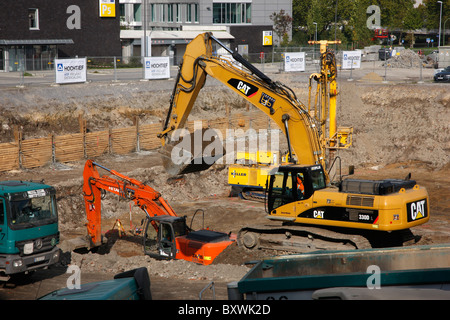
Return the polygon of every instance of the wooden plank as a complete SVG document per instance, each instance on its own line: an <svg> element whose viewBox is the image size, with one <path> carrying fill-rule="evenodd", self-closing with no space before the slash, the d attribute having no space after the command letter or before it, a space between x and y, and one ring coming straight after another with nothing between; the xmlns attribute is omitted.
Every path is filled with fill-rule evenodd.
<svg viewBox="0 0 450 320"><path fill-rule="evenodd" d="M21 145L22 165L25 168L32 168L42 166L52 161L52 140L51 136L46 138L42 138L25 140L21 141Z"/></svg>
<svg viewBox="0 0 450 320"><path fill-rule="evenodd" d="M136 127L129 127L125 128L111 129L111 148L113 153L118 154L127 154L135 151L136 149L137 138Z"/></svg>
<svg viewBox="0 0 450 320"><path fill-rule="evenodd" d="M18 144L14 143L1 143L0 146L0 171L7 171L12 170L19 169L19 148Z"/></svg>
<svg viewBox="0 0 450 320"><path fill-rule="evenodd" d="M219 118L212 120L208 121L208 127L215 130L220 131L221 135L222 135L222 139L225 139L226 137L227 130L229 127L228 119L226 118Z"/></svg>
<svg viewBox="0 0 450 320"><path fill-rule="evenodd" d="M159 148L161 145L160 139L156 135L161 131L161 126L158 122L154 124L140 125L139 133L139 137L140 149L143 150L151 150Z"/></svg>
<svg viewBox="0 0 450 320"><path fill-rule="evenodd" d="M185 127L192 133L194 130L194 125L195 125L199 128L201 125L201 128L208 128L208 121L206 120L194 120L190 121L187 121L186 125Z"/></svg>
<svg viewBox="0 0 450 320"><path fill-rule="evenodd" d="M77 134L72 134L60 136L56 136L54 139L55 147L55 160L59 162L67 162L76 161L80 160L84 158L83 137L82 132Z"/></svg>
<svg viewBox="0 0 450 320"><path fill-rule="evenodd" d="M250 121L249 120L249 116L241 113L237 113L239 114L233 114L230 118L230 128L235 129L242 129L244 132L249 129L249 125Z"/></svg>
<svg viewBox="0 0 450 320"><path fill-rule="evenodd" d="M139 133L136 126L123 128L86 133L83 140L83 134L79 133L53 137L53 147L51 137L23 140L21 142L21 150L19 150L18 144L12 143L8 143L0 144L0 171L10 170L19 168L19 153L20 155L23 168L32 168L44 165L52 160L52 151L54 146L55 157L55 161L64 162L78 161L86 156L89 158L99 156L106 153L111 152L118 154L127 154L135 151L137 146L137 135L139 134L139 144L141 150L151 150L159 148L161 145L160 139L156 136L161 130L161 123L154 123L139 126ZM223 138L226 137L226 129L241 129L245 132L250 126L250 119L252 119L252 128L267 128L267 121L264 120L264 115L258 115L258 116L240 113L224 118L219 118L212 120L200 120L202 128L210 128L221 131ZM194 121L188 121L186 127L189 131L193 132L194 126Z"/></svg>
<svg viewBox="0 0 450 320"><path fill-rule="evenodd" d="M90 132L86 134L85 139L86 157L89 158L96 157L105 154L109 152L109 130L103 130L105 131Z"/></svg>

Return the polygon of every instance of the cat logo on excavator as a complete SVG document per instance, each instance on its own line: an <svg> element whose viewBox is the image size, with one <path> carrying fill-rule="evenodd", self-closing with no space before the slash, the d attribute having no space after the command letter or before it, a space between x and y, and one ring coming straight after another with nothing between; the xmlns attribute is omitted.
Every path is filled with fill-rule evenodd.
<svg viewBox="0 0 450 320"><path fill-rule="evenodd" d="M414 221L427 217L427 203L426 199L424 199L413 202L407 204L408 216L408 222Z"/></svg>
<svg viewBox="0 0 450 320"><path fill-rule="evenodd" d="M253 85L249 83L235 78L230 78L232 79L228 80L228 84L229 84L243 94L248 97L251 97L255 95L258 90L258 88Z"/></svg>

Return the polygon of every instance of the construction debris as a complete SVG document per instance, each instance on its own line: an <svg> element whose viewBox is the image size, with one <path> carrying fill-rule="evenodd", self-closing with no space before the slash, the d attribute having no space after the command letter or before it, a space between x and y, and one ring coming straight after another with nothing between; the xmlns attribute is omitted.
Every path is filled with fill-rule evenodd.
<svg viewBox="0 0 450 320"><path fill-rule="evenodd" d="M433 65L435 61L431 60L426 59L426 60L422 59L417 53L410 49L406 49L401 51L394 55L389 59L382 64L383 67L396 68L414 68L427 67L428 64Z"/></svg>

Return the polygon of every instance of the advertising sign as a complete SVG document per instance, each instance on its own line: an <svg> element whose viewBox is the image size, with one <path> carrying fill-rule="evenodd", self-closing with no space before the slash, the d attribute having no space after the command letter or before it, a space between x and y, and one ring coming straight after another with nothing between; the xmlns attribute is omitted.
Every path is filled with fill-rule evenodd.
<svg viewBox="0 0 450 320"><path fill-rule="evenodd" d="M102 17L115 17L115 0L99 0L99 16Z"/></svg>
<svg viewBox="0 0 450 320"><path fill-rule="evenodd" d="M284 54L285 66L285 70L286 72L299 71L305 71L306 67L305 58L305 53L303 52L289 52Z"/></svg>
<svg viewBox="0 0 450 320"><path fill-rule="evenodd" d="M263 46L271 46L272 44L272 31L263 31Z"/></svg>
<svg viewBox="0 0 450 320"><path fill-rule="evenodd" d="M361 66L361 52L360 50L357 50L353 51L343 51L342 69L353 69L360 68Z"/></svg>
<svg viewBox="0 0 450 320"><path fill-rule="evenodd" d="M144 75L145 79L166 79L170 78L170 68L169 57L146 57L144 60L144 64L145 70Z"/></svg>
<svg viewBox="0 0 450 320"><path fill-rule="evenodd" d="M56 83L69 83L82 82L86 82L87 67L87 63L86 58L81 58L77 59L55 59L55 63Z"/></svg>

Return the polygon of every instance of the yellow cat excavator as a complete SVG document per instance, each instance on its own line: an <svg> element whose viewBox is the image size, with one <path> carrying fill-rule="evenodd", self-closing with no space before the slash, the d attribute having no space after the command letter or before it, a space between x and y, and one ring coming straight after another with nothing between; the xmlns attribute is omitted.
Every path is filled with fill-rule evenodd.
<svg viewBox="0 0 450 320"><path fill-rule="evenodd" d="M375 180L345 179L332 186L326 171L324 148L320 138L320 127L291 89L280 83L272 80L237 53L229 49L210 33L205 33L198 36L188 44L179 70L163 130L158 135L164 148L166 170L173 174L182 174L206 169L226 153L223 147L204 128L192 134L198 137L180 140L180 135L199 92L203 86L208 75L216 79L259 109L277 124L286 137L288 149L288 162L274 167L266 184L266 207L268 222L263 225L249 225L242 228L238 235L237 243L249 249L264 248L284 251L303 252L321 249L336 249L380 247L399 245L416 238L409 229L429 221L429 203L427 190L409 179L401 180L397 179ZM228 60L217 57L212 52L221 47L228 51L242 67L237 67ZM335 139L334 144L340 143Z"/></svg>

